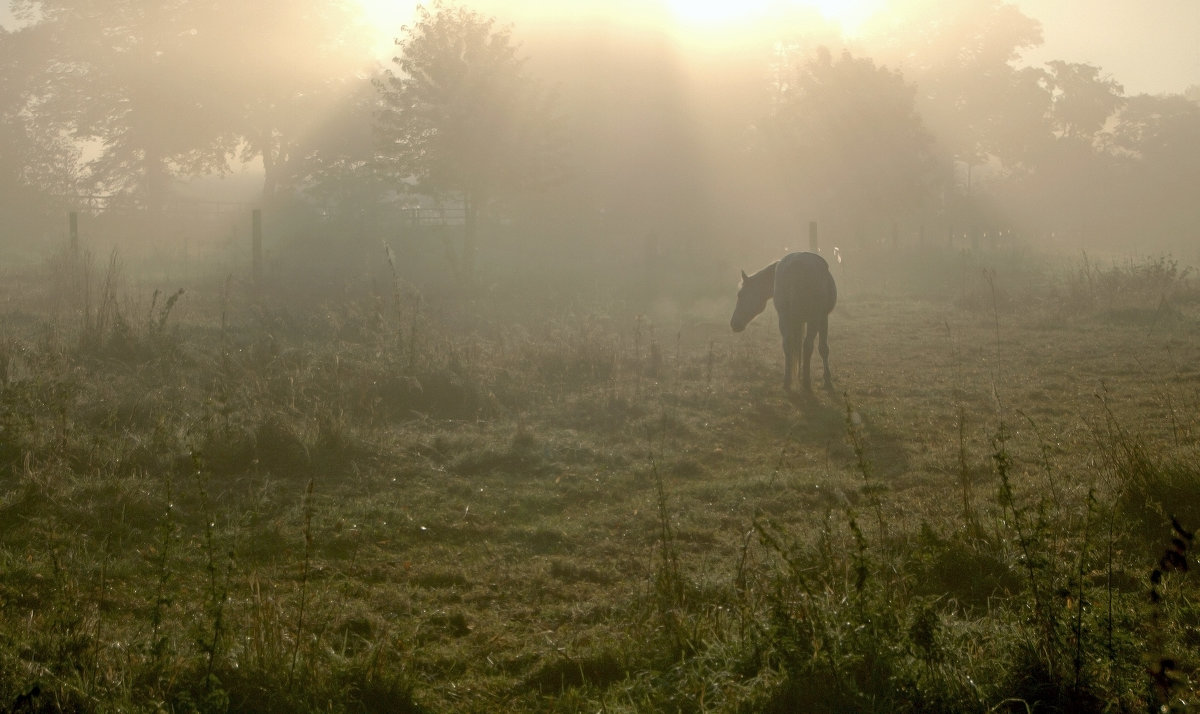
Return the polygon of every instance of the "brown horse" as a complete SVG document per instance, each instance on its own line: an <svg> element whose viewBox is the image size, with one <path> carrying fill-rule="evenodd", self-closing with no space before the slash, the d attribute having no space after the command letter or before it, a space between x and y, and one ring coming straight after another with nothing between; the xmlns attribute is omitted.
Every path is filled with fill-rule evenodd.
<svg viewBox="0 0 1200 714"><path fill-rule="evenodd" d="M784 389L790 391L798 357L802 354L801 370L804 389L811 392L810 364L815 338L819 337L819 350L823 363L825 389L833 390L828 361L828 316L836 304L837 294L835 282L826 261L816 253L803 252L790 254L750 276L742 272L742 283L737 296L737 303L731 322L732 331L741 332L747 324L765 309L767 301L773 298L778 316L785 358Z"/></svg>

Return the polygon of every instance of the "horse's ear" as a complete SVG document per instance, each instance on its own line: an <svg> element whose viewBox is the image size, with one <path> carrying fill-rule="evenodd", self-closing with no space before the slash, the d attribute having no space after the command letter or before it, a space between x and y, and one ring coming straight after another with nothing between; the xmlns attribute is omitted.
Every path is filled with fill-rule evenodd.
<svg viewBox="0 0 1200 714"><path fill-rule="evenodd" d="M747 281L748 277L744 271L744 270L741 271L741 277L742 281Z"/></svg>

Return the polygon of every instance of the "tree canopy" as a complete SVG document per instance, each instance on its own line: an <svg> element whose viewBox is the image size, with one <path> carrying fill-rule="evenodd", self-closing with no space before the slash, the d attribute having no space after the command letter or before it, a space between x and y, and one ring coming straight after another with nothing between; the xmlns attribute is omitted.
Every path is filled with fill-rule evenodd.
<svg viewBox="0 0 1200 714"><path fill-rule="evenodd" d="M389 71L379 82L382 105L377 126L382 160L398 180L414 180L417 191L462 202L465 219L465 234L459 263L465 274L472 272L479 214L503 194L552 179L557 174L554 104L526 72L510 27L497 27L495 20L462 7L450 7L438 2L430 8L418 7L416 21L397 42L396 71Z"/></svg>
<svg viewBox="0 0 1200 714"><path fill-rule="evenodd" d="M17 0L16 10L38 20L14 34L12 40L34 47L24 55L30 72L19 92L24 107L38 116L39 141L47 144L63 134L91 147L91 158L75 178L78 190L124 197L142 206L155 207L164 204L176 178L226 172L235 153L262 158L268 196L281 182L281 167L295 152L289 148L309 130L311 121L339 99L336 87L365 63L355 47L354 6L347 0L333 2L274 0L249 4L217 0L172 0L156 3L132 0Z"/></svg>
<svg viewBox="0 0 1200 714"><path fill-rule="evenodd" d="M836 60L828 49L820 48L812 58L795 64L781 88L771 115L766 122L765 148L780 163L781 173L792 184L798 199L807 201L826 216L857 223L856 230L873 221L890 221L920 210L936 176L930 138L915 108L915 87L905 82L901 74L844 51Z"/></svg>
<svg viewBox="0 0 1200 714"><path fill-rule="evenodd" d="M535 29L514 27L466 7L439 1L418 8L411 24L401 30L390 72L372 58L358 0L266 0L249 4L224 0L14 0L20 28L0 33L0 205L28 213L72 196L105 196L112 203L155 209L169 202L180 181L254 167L262 177L262 201L274 208L320 202L323 214L386 199L382 183L460 206L466 215L460 267L472 270L480 228L523 203L524 216L556 214L556 224L600 246L660 233L692 242L733 234L795 233L807 220L838 221L850 230L881 231L894 222L957 221L987 202L1010 222L1044 234L1086 230L1118 240L1136 224L1139 235L1181 236L1196 214L1186 188L1193 185L1200 90L1158 97L1132 95L1100 66L1063 59L1035 65L1022 57L1042 42L1039 23L1005 0L968 0L950 5L926 0L899 2L894 22L845 52L826 28L805 32L780 21L734 42L700 47L630 21ZM554 186L552 206L532 202L530 188Z"/></svg>

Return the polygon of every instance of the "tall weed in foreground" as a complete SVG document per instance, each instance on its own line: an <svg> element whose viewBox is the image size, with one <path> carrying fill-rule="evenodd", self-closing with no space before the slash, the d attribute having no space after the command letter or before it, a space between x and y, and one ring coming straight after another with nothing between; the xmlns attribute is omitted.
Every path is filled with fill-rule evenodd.
<svg viewBox="0 0 1200 714"><path fill-rule="evenodd" d="M117 292L122 270L118 252L115 248L110 255L107 269L100 284L94 288L94 263L89 254L85 254L82 265L83 290L82 319L80 335L80 347L85 352L96 352L102 348L107 337L123 323L117 302ZM94 289L99 291L93 296Z"/></svg>
<svg viewBox="0 0 1200 714"><path fill-rule="evenodd" d="M863 480L862 491L875 514L880 541L885 543L888 537L881 493L885 487L874 479L872 465L867 456L863 420L860 414L853 408L849 393L845 392L843 396L845 404L845 433L854 453L856 470Z"/></svg>
<svg viewBox="0 0 1200 714"><path fill-rule="evenodd" d="M165 502L158 526L159 531L155 566L157 574L153 607L151 613L151 631L147 649L150 684L157 691L165 677L171 647L166 625L174 599L172 588L172 561L175 551L174 545L178 537L178 525L176 519L174 503L174 483L172 470L168 468L165 478Z"/></svg>
<svg viewBox="0 0 1200 714"><path fill-rule="evenodd" d="M226 609L229 599L230 583L234 567L234 553L231 545L223 558L218 552L219 545L216 529L216 515L212 507L207 474L201 463L199 455L193 450L192 457L193 472L203 518L203 544L207 585L204 611L210 621L206 629L202 624L196 635L205 660L202 692L204 707L219 709L227 705L227 695L217 675L225 649L228 627Z"/></svg>
<svg viewBox="0 0 1200 714"><path fill-rule="evenodd" d="M1120 641L1114 636L1115 620L1128 627L1137 620L1135 594L1117 592L1113 583L1114 536L1111 527L1102 533L1096 526L1100 514L1113 512L1110 504L1102 503L1093 485L1077 504L1065 500L1052 483L1071 476L1049 472L1049 462L1042 461L1047 484L1038 490L1019 469L1011 449L1011 434L1004 428L994 437L992 457L997 477L995 541L1011 553L1012 565L1021 575L1013 603L1022 617L1008 639L1008 662L1003 691L1015 701L1070 711L1100 711L1107 704L1122 707L1129 706L1128 685L1138 670L1138 658L1128 639Z"/></svg>
<svg viewBox="0 0 1200 714"><path fill-rule="evenodd" d="M1171 619L1191 621L1193 628L1198 611L1194 603L1189 602L1185 591L1175 582L1187 574L1195 536L1172 517L1172 536L1150 576L1150 616L1147 652L1151 710L1161 712L1189 711L1188 695L1196 695L1196 691L1188 692L1187 673L1197 671L1196 662L1184 663L1177 656L1169 653L1178 645L1167 642L1165 621Z"/></svg>
<svg viewBox="0 0 1200 714"><path fill-rule="evenodd" d="M950 598L915 595L903 570L871 554L872 548L851 512L846 511L843 520L829 516L816 544L793 543L784 529L761 518L754 525L764 548L777 559L778 567L771 571L771 589L758 648L762 671L777 673L775 685L755 698L745 710L771 712L953 712L986 710L991 694L985 684L997 676L994 662L979 658L979 651L995 635L962 618Z"/></svg>
<svg viewBox="0 0 1200 714"><path fill-rule="evenodd" d="M1106 507L1091 489L1075 515L1055 505L1051 498L1025 495L1018 487L1008 437L1003 433L992 448L999 484L994 504L996 531L986 539L925 537L911 544L897 563L872 546L849 509L841 522L830 517L815 544L793 541L784 528L760 517L754 524L760 542L778 563L764 574L772 584L755 650L760 671L782 675L768 695L761 692L753 711L813 711L932 712L1045 710L1078 712L1129 711L1142 707L1145 677L1138 630L1145 626L1143 591L1120 590L1113 584L1113 536L1098 526ZM989 548L1005 555L990 568L1011 568L1021 576L997 579L984 611L959 601L937 578L962 577L986 562L974 548ZM1175 660L1168 658L1162 668L1181 691ZM1193 615L1180 601L1170 618L1184 620ZM1180 645L1174 638L1163 652Z"/></svg>
<svg viewBox="0 0 1200 714"><path fill-rule="evenodd" d="M846 397L845 435L854 453L853 468L863 480L862 492L877 524L878 542L872 545L848 502L838 514L829 511L814 544L795 541L785 528L760 515L754 520L754 532L777 566L761 575L770 583L755 647L762 670L777 673L777 684L751 700L748 710L772 712L913 711L960 711L982 708L984 694L972 683L970 658L958 653L961 624L955 617L952 601L916 594L903 563L895 559L894 527L888 523L882 498L883 486L874 480L862 420Z"/></svg>
<svg viewBox="0 0 1200 714"><path fill-rule="evenodd" d="M185 291L181 288L168 295L155 288L143 318L134 317L136 309L127 296L121 295L125 286L124 267L118 250L113 248L103 275L97 275L94 260L90 252L70 253L70 258L62 261L62 269L70 272L66 278L75 277L79 283L67 292L69 309L78 313L78 351L84 355L108 357L130 362L145 362L160 356L173 356L175 344L168 331L168 321Z"/></svg>
<svg viewBox="0 0 1200 714"><path fill-rule="evenodd" d="M1141 535L1149 539L1166 525L1173 514L1181 518L1200 520L1200 467L1197 463L1194 445L1167 455L1157 452L1148 445L1146 439L1129 431L1114 412L1107 390L1102 388L1097 395L1103 419L1102 423L1092 425L1092 434L1102 461L1112 474L1119 490L1118 496L1121 509Z"/></svg>
<svg viewBox="0 0 1200 714"><path fill-rule="evenodd" d="M659 563L654 581L657 610L674 656L684 655L692 651L695 646L694 635L688 626L688 584L680 565L665 484L652 450L650 469L654 481L655 499L658 522Z"/></svg>
<svg viewBox="0 0 1200 714"><path fill-rule="evenodd" d="M297 611L295 633L295 641L289 671L289 679L294 677L302 643L305 641L304 627L306 623L305 619L313 543L312 520L314 514L313 499L314 480L309 479L305 492L303 505L304 517L304 545L299 600Z"/></svg>

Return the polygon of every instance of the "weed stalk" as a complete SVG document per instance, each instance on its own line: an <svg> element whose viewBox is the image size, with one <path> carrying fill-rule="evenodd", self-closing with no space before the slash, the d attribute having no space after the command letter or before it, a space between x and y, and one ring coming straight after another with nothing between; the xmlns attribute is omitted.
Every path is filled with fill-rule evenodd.
<svg viewBox="0 0 1200 714"><path fill-rule="evenodd" d="M958 442L957 463L962 500L962 515L965 532L970 536L978 536L981 529L973 503L973 497L970 470L968 464L966 442L966 415L964 406L960 403L957 407L957 432Z"/></svg>
<svg viewBox="0 0 1200 714"><path fill-rule="evenodd" d="M887 530L882 508L882 500L879 494L881 485L872 481L872 464L867 457L861 416L854 410L848 391L843 393L844 400L846 407L845 428L855 456L856 467L863 480L863 492L875 513L879 535L881 543L887 541Z"/></svg>
<svg viewBox="0 0 1200 714"><path fill-rule="evenodd" d="M305 491L303 511L304 515L304 549L300 588L300 598L297 616L295 642L289 674L289 678L293 680L303 638L304 622L313 543L312 520L314 513L313 498L314 480L310 478Z"/></svg>
<svg viewBox="0 0 1200 714"><path fill-rule="evenodd" d="M657 581L657 590L660 613L671 636L676 650L682 652L688 648L690 639L685 636L680 618L685 602L686 593L675 546L675 537L671 526L667 495L663 479L656 463L652 458L651 471L654 478L656 491L656 501L660 530L660 555L661 559Z"/></svg>
<svg viewBox="0 0 1200 714"><path fill-rule="evenodd" d="M1085 638L1083 623L1083 614L1085 607L1085 578L1087 567L1088 546L1094 508L1096 503L1094 487L1089 489L1087 496L1087 505L1076 573L1077 584L1076 589L1076 607L1075 620L1073 624L1074 644L1073 660L1074 678L1074 687L1077 692L1082 688L1082 672L1084 660Z"/></svg>
<svg viewBox="0 0 1200 714"><path fill-rule="evenodd" d="M165 505L159 524L160 536L158 557L157 561L158 579L156 585L155 601L151 616L150 654L157 667L161 665L167 651L167 637L161 632L165 613L172 603L168 590L171 577L170 564L170 552L175 533L172 472L169 468L166 473L165 488Z"/></svg>
<svg viewBox="0 0 1200 714"><path fill-rule="evenodd" d="M219 577L219 573L215 530L216 524L207 487L207 479L198 454L194 449L191 455L204 523L204 543L208 581L208 608L212 622L210 636L203 644L207 661L205 688L206 694L213 694L214 674L225 628L224 619L224 611L228 598L228 585L233 565L233 551L229 551L227 570L223 579Z"/></svg>
<svg viewBox="0 0 1200 714"><path fill-rule="evenodd" d="M1162 588L1167 578L1174 574L1185 574L1188 570L1189 552L1194 541L1194 532L1186 530L1175 517L1170 516L1173 532L1170 542L1160 558L1157 567L1151 572L1150 579L1151 626L1148 640L1152 665L1148 668L1152 693L1151 712L1175 711L1171 704L1175 690L1179 685L1177 674L1179 667L1177 660L1166 652L1163 624L1165 599Z"/></svg>
<svg viewBox="0 0 1200 714"><path fill-rule="evenodd" d="M1008 434L1002 422L1000 429L993 440L993 450L992 457L999 479L998 505L1011 516L1011 526L1016 534L1018 546L1021 552L1021 561L1024 566L1037 621L1041 623L1045 631L1047 644L1053 645L1056 639L1055 619L1044 599L1038 576L1041 560L1036 551L1032 527L1026 524L1025 509L1018 506L1010 475L1012 460L1007 448Z"/></svg>
<svg viewBox="0 0 1200 714"><path fill-rule="evenodd" d="M763 545L778 555L788 567L788 577L784 584L796 587L803 596L808 606L804 610L811 624L815 642L832 642L836 640L823 608L816 605L815 590L806 573L808 569L792 552L784 543L782 534L779 527L761 518L754 518L754 529ZM829 670L837 692L841 696L845 690L841 672L834 658L834 648L830 646L820 647L818 652L814 652L814 656L822 655ZM781 604L790 619L791 611L798 606L787 593L779 593Z"/></svg>

